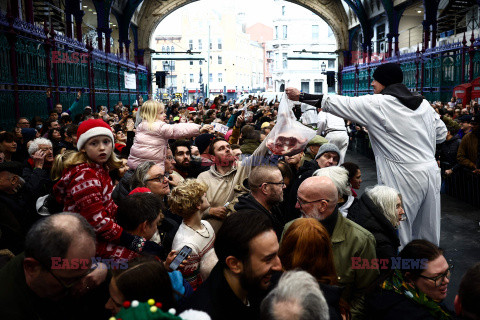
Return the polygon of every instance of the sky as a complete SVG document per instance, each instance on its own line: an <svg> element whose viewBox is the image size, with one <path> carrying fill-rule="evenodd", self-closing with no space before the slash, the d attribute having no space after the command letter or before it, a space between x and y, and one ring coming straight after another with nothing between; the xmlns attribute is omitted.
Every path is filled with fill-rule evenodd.
<svg viewBox="0 0 480 320"><path fill-rule="evenodd" d="M162 31L154 33L160 35L166 35L179 34L180 32L181 17L186 11L190 11L196 7L198 8L207 6L215 9L220 12L233 9L239 12L245 12L246 23L247 27L256 23L260 22L268 26L273 26L273 21L274 13L272 9L273 0L201 0L187 5L175 11L164 19L159 25L157 29ZM232 4L235 8L232 8Z"/></svg>

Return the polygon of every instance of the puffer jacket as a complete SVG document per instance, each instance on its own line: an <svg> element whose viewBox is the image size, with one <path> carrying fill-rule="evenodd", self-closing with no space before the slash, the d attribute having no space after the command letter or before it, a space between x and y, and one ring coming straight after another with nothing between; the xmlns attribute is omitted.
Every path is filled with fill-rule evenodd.
<svg viewBox="0 0 480 320"><path fill-rule="evenodd" d="M138 165L146 161L153 161L163 167L165 162L168 142L169 139L174 139L189 138L199 134L200 125L189 123L183 123L171 125L161 121L155 121L152 125L151 131L148 122L142 121L138 127L136 133L133 146L132 146L128 160L128 166L132 169L136 169Z"/></svg>

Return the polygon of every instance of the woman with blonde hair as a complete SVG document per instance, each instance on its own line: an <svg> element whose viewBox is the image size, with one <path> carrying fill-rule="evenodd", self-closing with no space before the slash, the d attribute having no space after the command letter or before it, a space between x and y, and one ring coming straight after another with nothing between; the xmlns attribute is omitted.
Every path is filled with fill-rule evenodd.
<svg viewBox="0 0 480 320"><path fill-rule="evenodd" d="M183 220L173 240L172 249L178 252L185 246L189 246L192 250L186 263L182 273L186 281L188 281L194 290L207 278L218 260L213 247L215 239L215 234L213 229L209 222L201 219L203 213L210 205L206 197L206 193L208 186L196 179L187 179L179 183L171 192L169 196L169 204L172 212L182 217Z"/></svg>
<svg viewBox="0 0 480 320"><path fill-rule="evenodd" d="M376 241L376 256L380 259L389 259L397 256L400 243L397 232L400 222L404 220L406 216L402 206L402 198L398 191L390 187L381 185L377 185L372 188L369 188L361 197L357 206L351 209L347 217L372 233Z"/></svg>
<svg viewBox="0 0 480 320"><path fill-rule="evenodd" d="M348 304L340 298L341 292L341 288L337 286L337 276L334 264L333 251L330 238L327 231L318 220L311 218L301 218L295 220L285 232L282 238L278 254L285 270L301 269L308 272L315 277L324 293L329 309L331 320L336 319L350 319L350 314Z"/></svg>
<svg viewBox="0 0 480 320"><path fill-rule="evenodd" d="M166 118L165 107L162 103L152 100L147 100L142 106L139 112L142 122L138 125L135 136L134 143L130 151L127 164L129 168L134 169L143 162L150 160L163 167L165 162L168 144L168 139L178 139L194 137L205 131L208 131L213 127L208 125L202 127L199 125L191 123L182 123L170 125L165 122Z"/></svg>

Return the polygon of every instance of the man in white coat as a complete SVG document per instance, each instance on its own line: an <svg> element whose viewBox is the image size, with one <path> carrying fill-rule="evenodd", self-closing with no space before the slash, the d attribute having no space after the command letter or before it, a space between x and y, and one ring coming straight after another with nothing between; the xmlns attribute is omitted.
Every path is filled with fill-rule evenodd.
<svg viewBox="0 0 480 320"><path fill-rule="evenodd" d="M417 93L412 93L402 84L403 74L398 64L389 63L378 66L373 75L374 79L371 84L374 89L374 95L366 95L358 97L336 96L338 95L317 96L318 101L314 104L324 111L366 126L369 132L370 139L375 156L377 171L378 183L397 189L402 196L403 203L407 218L400 226L399 232L402 248L413 239L426 239L439 246L440 236L440 188L441 182L440 171L435 160L435 153L436 145L446 140L447 128L439 116L425 99ZM312 100L311 96L301 97L297 88L287 88L286 92L290 100Z"/></svg>

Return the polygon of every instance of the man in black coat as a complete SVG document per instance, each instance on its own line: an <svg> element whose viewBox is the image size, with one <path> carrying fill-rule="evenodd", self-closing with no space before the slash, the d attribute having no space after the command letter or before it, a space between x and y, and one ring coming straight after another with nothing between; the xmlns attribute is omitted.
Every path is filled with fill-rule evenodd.
<svg viewBox="0 0 480 320"><path fill-rule="evenodd" d="M263 298L268 292L273 277L277 276L282 267L278 254L279 247L277 238L270 221L267 217L256 212L238 212L227 217L218 232L214 246L216 255L219 261L212 271L208 279L180 307L180 311L191 309L204 311L209 314L212 320L221 320L228 319L232 320L259 319L259 307Z"/></svg>
<svg viewBox="0 0 480 320"><path fill-rule="evenodd" d="M246 210L250 210L257 211L266 215L272 222L273 228L277 235L277 238L280 239L285 222L282 211L280 210L279 205L283 200L283 190L285 186L281 172L276 166L259 166L252 169L248 179L249 187L251 191L250 194L240 196L237 203L234 207L235 211Z"/></svg>

